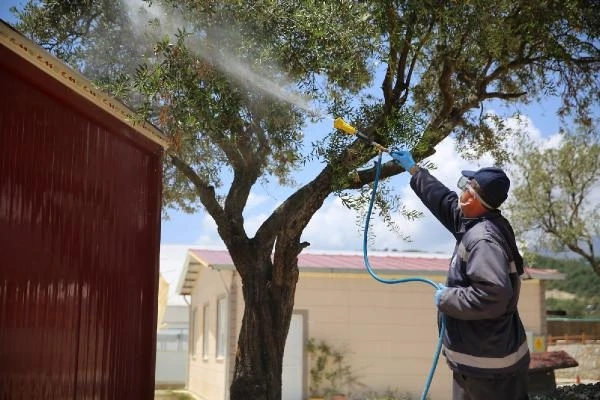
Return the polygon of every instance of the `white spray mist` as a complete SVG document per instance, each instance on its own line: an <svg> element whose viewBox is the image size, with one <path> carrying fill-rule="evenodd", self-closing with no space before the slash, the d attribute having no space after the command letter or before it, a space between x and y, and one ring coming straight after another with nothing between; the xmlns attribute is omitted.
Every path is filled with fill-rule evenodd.
<svg viewBox="0 0 600 400"><path fill-rule="evenodd" d="M222 50L216 52L202 45L200 40L196 40L192 37L188 37L185 44L201 58L214 64L223 72L236 79L239 83L256 88L280 100L296 106L305 111L313 117L322 117L323 113L316 110L310 105L310 100L284 89L285 88L251 70L234 56ZM123 0L137 36L146 34L151 20L156 20L161 24L157 27L159 35L169 37L174 41L177 30L186 26L185 22L182 17L166 13L159 5L154 3L150 6L142 0ZM291 82L284 82L284 86L292 87Z"/></svg>

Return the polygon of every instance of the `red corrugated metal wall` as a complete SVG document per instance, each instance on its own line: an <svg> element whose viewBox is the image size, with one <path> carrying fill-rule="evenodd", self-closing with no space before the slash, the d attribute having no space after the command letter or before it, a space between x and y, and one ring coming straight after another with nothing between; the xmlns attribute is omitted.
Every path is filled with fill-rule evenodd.
<svg viewBox="0 0 600 400"><path fill-rule="evenodd" d="M0 46L0 399L153 399L160 214L161 172L160 147L32 67Z"/></svg>

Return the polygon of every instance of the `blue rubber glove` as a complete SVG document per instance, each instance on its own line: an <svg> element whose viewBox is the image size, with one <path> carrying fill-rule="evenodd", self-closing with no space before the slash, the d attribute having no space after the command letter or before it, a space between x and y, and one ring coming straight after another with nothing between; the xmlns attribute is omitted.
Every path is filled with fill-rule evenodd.
<svg viewBox="0 0 600 400"><path fill-rule="evenodd" d="M438 308L439 307L443 293L447 288L446 286L440 283L438 284L438 288L435 293L434 298L435 304Z"/></svg>
<svg viewBox="0 0 600 400"><path fill-rule="evenodd" d="M415 162L410 151L392 151L390 154L393 159L398 163L407 171L409 171L411 167L415 166Z"/></svg>

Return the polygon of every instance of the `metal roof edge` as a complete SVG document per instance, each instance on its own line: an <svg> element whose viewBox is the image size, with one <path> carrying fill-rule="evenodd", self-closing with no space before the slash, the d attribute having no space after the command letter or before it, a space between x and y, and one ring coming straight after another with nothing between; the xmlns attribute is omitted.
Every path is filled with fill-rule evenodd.
<svg viewBox="0 0 600 400"><path fill-rule="evenodd" d="M124 123L142 135L166 149L169 147L168 141L160 130L150 123L145 121L139 123L135 121L135 112L118 100L95 87L91 81L59 59L26 37L5 21L0 18L0 43L18 56L24 59L52 78L60 82L67 87Z"/></svg>
<svg viewBox="0 0 600 400"><path fill-rule="evenodd" d="M374 269L373 272L377 275L388 275L417 277L418 276L434 276L445 275L447 274L447 270L434 271L430 270L425 271L392 269ZM325 273L356 274L364 274L365 276L369 276L369 272L364 268L360 269L354 268L342 268L320 267L299 267L299 273Z"/></svg>
<svg viewBox="0 0 600 400"><path fill-rule="evenodd" d="M184 287L185 283L186 282L191 280L189 267L191 263L195 262L195 257L193 257L188 250L183 266L181 273L180 273L177 285L176 290L179 295L187 295L191 294L191 290L187 291ZM191 281L195 281L195 277L194 279Z"/></svg>
<svg viewBox="0 0 600 400"><path fill-rule="evenodd" d="M374 250L372 251L368 251L368 257L378 257L401 258L413 258L436 259L451 259L452 255L451 253L434 252L408 251L380 251ZM302 251L301 255L320 255L343 256L364 256L364 250L323 250L307 248Z"/></svg>
<svg viewBox="0 0 600 400"><path fill-rule="evenodd" d="M207 263L206 261L202 259L193 252L194 249L188 249L188 257L198 263L205 267L212 267L212 265Z"/></svg>
<svg viewBox="0 0 600 400"><path fill-rule="evenodd" d="M179 276L176 292L181 295L190 295L197 277L191 275L197 275L200 271L191 271L189 266L195 264L201 267L219 271L222 270L234 270L235 266L232 264L209 264L192 252L194 249L189 248L187 253L182 270ZM192 282L192 288L185 288L185 282Z"/></svg>
<svg viewBox="0 0 600 400"><path fill-rule="evenodd" d="M432 276L447 275L448 269L432 270L412 270L385 268L378 268L373 271L378 275L392 276L415 277L421 276L425 277ZM335 268L324 266L312 267L314 266L299 266L299 273L360 274L364 274L368 275L366 268L346 268L348 267ZM561 280L565 279L565 275L554 270L527 267L520 279L555 280ZM209 264L193 252L202 250L227 252L227 249L208 249L191 247L188 251L185 268L187 267L190 257L200 264L208 268L216 270L235 270L233 263L229 264ZM399 252L379 252L382 254L372 254L375 256L390 256L399 258L408 257L431 258L446 258L446 255L436 254L432 257L432 254L426 253L417 253L418 255L412 252L405 253ZM322 255L357 255L358 252L352 251L326 251L315 250L303 254ZM181 288L178 284L178 290Z"/></svg>

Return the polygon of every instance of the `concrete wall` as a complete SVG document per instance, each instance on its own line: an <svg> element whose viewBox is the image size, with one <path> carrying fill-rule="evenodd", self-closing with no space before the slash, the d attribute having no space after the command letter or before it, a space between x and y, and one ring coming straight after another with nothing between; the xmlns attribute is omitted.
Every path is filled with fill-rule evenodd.
<svg viewBox="0 0 600 400"><path fill-rule="evenodd" d="M301 276L298 286L295 308L308 310L308 337L323 340L336 347L347 349L346 357L362 383L372 390L383 392L390 387L417 394L422 391L432 360L437 341L437 315L433 302L433 287L420 283L410 283L395 285L382 284L365 275L307 274ZM434 399L446 399L452 376L441 358L429 395ZM444 277L431 277L435 281L445 281Z"/></svg>

